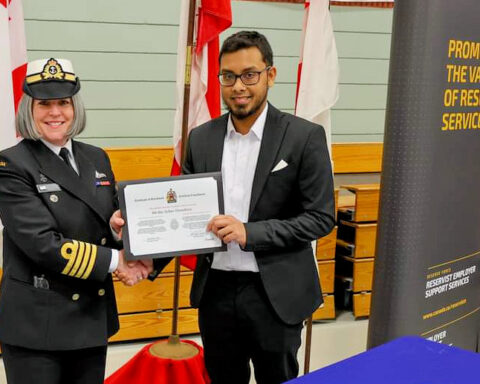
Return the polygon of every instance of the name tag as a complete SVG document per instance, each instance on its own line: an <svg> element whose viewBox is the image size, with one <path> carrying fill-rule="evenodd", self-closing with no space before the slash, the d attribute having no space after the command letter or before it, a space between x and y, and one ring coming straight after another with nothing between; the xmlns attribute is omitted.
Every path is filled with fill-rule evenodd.
<svg viewBox="0 0 480 384"><path fill-rule="evenodd" d="M39 193L46 193L58 191L61 191L61 189L59 185L55 183L52 183L48 184L37 184L36 186Z"/></svg>

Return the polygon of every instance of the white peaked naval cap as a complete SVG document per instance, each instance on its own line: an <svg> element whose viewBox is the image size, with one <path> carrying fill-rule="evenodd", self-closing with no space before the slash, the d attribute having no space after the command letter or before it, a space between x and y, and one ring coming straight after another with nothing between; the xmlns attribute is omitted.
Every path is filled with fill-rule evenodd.
<svg viewBox="0 0 480 384"><path fill-rule="evenodd" d="M71 97L80 90L80 82L74 72L72 63L69 60L50 58L37 60L28 63L26 76L23 89L26 94L36 99L57 99Z"/></svg>

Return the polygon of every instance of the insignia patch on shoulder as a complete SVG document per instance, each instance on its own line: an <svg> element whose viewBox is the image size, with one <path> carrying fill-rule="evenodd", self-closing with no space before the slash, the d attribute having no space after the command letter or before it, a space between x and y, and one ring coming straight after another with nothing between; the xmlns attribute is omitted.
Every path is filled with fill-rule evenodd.
<svg viewBox="0 0 480 384"><path fill-rule="evenodd" d="M4 161L0 161L0 167L6 167L7 166L7 162Z"/></svg>

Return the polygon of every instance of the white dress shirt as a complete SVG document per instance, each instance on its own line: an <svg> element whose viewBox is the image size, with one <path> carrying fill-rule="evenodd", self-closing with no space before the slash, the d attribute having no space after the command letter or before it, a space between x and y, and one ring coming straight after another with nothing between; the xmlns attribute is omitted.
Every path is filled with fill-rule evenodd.
<svg viewBox="0 0 480 384"><path fill-rule="evenodd" d="M40 139L45 145L63 161L59 154L60 154L60 150L64 147L68 149L69 157L72 166L77 174L79 174L78 168L77 164L73 155L72 144L71 140L69 140L62 146L57 146L43 139ZM117 268L119 259L119 253L116 249L112 249L112 255L110 264L108 272L110 273L114 272Z"/></svg>
<svg viewBox="0 0 480 384"><path fill-rule="evenodd" d="M74 158L72 148L72 144L71 140L69 140L62 146L58 146L51 143L43 139L40 139L48 148L58 156L61 158L60 156L60 152L63 147L67 148L68 149L69 159L76 173L79 174L78 167Z"/></svg>
<svg viewBox="0 0 480 384"><path fill-rule="evenodd" d="M233 216L242 222L248 222L252 186L265 125L268 107L268 103L245 136L236 131L230 115L228 122L224 145L222 161L222 171L225 214ZM227 243L227 252L214 252L213 269L233 271L245 271L258 272L258 265L253 252L246 252L242 250L237 242Z"/></svg>

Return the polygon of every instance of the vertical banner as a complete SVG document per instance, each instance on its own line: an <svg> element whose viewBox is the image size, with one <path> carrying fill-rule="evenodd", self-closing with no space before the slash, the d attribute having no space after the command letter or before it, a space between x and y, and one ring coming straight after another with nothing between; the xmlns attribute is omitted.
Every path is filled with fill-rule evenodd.
<svg viewBox="0 0 480 384"><path fill-rule="evenodd" d="M373 347L400 336L414 334L436 341L472 350L477 348L480 302L480 53L480 2L476 0L396 0L395 4L388 93L379 220L373 294L368 336L368 346Z"/></svg>

